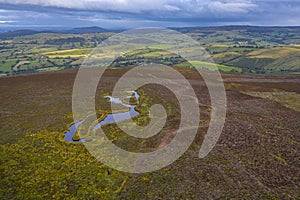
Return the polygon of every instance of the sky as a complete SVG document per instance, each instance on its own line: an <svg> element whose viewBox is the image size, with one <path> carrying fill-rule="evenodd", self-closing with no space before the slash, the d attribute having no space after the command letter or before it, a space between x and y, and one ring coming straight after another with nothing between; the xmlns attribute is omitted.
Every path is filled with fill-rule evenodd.
<svg viewBox="0 0 300 200"><path fill-rule="evenodd" d="M201 26L240 25L296 26L300 24L300 0L198 0L98 0L0 0L0 28L32 28L63 29L67 28L95 26L111 29L154 27L178 27Z"/></svg>

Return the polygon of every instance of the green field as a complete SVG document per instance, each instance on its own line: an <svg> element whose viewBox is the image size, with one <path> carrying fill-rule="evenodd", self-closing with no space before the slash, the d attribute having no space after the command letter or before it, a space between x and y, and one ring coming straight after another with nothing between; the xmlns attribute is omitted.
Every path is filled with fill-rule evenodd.
<svg viewBox="0 0 300 200"><path fill-rule="evenodd" d="M178 64L175 66L184 67L195 67L196 69L198 68L211 70L215 71L213 70L217 69L223 72L237 72L241 73L242 71L242 69L240 68L227 66L216 64L206 62L196 61L189 61L191 62L186 62Z"/></svg>
<svg viewBox="0 0 300 200"><path fill-rule="evenodd" d="M229 29L228 27L182 28L177 30L186 34L199 42L211 56L221 71L229 72L253 74L297 74L300 70L299 61L300 57L299 38L299 34L298 27L293 28L277 27L236 27L234 26ZM108 37L115 33L109 33L71 34L49 33L44 33L22 36L17 36L7 39L0 39L0 73L9 75L38 72L40 68L53 68L53 70L64 68L78 68L82 62L96 46ZM158 45L149 45L146 49L142 49L137 45L137 50L127 53L125 59L124 57L116 61L112 66L115 67L124 67L137 65L142 62L153 63L175 66L187 66L182 59L167 51L175 47L169 44L160 44ZM103 48L100 56L108 58L123 45L115 44ZM186 45L183 50L187 52L191 50ZM25 64L20 64L14 70L14 66L23 62L30 62Z"/></svg>

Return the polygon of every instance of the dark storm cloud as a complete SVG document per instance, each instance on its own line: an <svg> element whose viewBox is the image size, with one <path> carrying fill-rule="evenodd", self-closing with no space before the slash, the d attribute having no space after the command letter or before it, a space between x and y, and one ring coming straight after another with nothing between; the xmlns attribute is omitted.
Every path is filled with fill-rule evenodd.
<svg viewBox="0 0 300 200"><path fill-rule="evenodd" d="M278 1L270 0L263 1L251 0L188 0L179 0L177 1L171 0L105 0L11 0L0 0L0 26L33 25L73 26L82 26L97 25L107 27L130 27L153 26L188 26L201 25L205 26L210 25L240 24L261 25L297 25L300 20L300 2L289 0Z"/></svg>

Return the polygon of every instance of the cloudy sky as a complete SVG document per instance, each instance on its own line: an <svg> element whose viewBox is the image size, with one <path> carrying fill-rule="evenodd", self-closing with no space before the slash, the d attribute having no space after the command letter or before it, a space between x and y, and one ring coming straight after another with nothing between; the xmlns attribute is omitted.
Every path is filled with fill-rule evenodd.
<svg viewBox="0 0 300 200"><path fill-rule="evenodd" d="M43 28L41 27L54 28L63 28L87 26L100 26L106 28L127 28L150 27L168 27L191 26L239 25L300 25L300 0L199 0L103 0L0 0L0 28L18 27Z"/></svg>

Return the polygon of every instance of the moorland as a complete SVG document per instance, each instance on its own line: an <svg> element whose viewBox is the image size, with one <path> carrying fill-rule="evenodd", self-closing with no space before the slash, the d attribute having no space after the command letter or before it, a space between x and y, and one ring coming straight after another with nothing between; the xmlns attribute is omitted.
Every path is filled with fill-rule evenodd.
<svg viewBox="0 0 300 200"><path fill-rule="evenodd" d="M221 72L227 94L227 115L225 125L217 144L207 157L199 159L198 155L200 147L209 125L211 110L210 96L205 83L196 70L189 67L188 63L175 56L157 49L167 50L169 46L152 47L138 50L115 62L112 68L106 70L98 86L96 94L96 110L100 113L111 113L110 103L103 97L111 94L115 84L121 76L141 61L154 60L170 65L184 76L191 84L198 98L201 118L195 140L186 152L175 162L160 170L142 174L133 174L117 171L106 166L91 155L82 143L70 143L63 138L73 122L72 107L72 91L78 68L93 47L115 33L111 32L84 33L80 31L59 33L55 32L50 33L38 32L15 35L13 32L0 35L0 67L1 71L0 84L0 195L1 199L297 199L300 195L299 175L300 129L300 100L299 53L300 49L299 27L239 27L182 28L178 30L191 36L202 44L212 56ZM139 139L128 136L115 123L107 124L102 127L111 142L131 152L149 152L162 147L172 139L180 121L180 112L178 102L173 93L166 88L156 85L147 85L137 89L141 96L138 108L141 114L132 119L142 125L148 122L149 106L159 103L164 106L168 114L167 123L159 134L148 139Z"/></svg>

